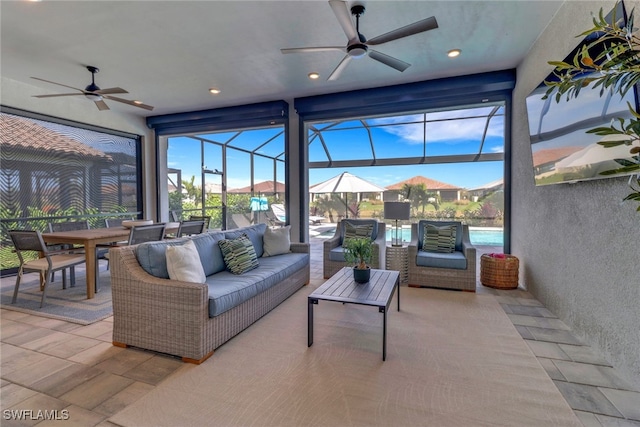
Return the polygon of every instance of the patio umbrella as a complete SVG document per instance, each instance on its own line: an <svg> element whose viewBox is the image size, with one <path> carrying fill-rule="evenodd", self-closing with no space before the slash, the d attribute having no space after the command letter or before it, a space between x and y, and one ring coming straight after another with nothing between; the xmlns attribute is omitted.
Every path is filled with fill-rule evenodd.
<svg viewBox="0 0 640 427"><path fill-rule="evenodd" d="M330 179L310 187L309 192L313 194L326 193L345 193L345 201L346 217L348 217L348 207L346 194L351 193L380 193L385 191L386 189L347 172L344 172Z"/></svg>

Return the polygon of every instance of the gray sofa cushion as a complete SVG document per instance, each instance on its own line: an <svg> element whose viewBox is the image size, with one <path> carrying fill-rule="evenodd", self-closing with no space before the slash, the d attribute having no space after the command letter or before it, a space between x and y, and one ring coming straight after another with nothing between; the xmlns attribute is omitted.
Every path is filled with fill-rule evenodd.
<svg viewBox="0 0 640 427"><path fill-rule="evenodd" d="M426 252L421 250L417 252L416 261L416 265L424 267L446 268L451 269L459 269L463 270L467 268L467 261L463 253L458 251L451 253Z"/></svg>
<svg viewBox="0 0 640 427"><path fill-rule="evenodd" d="M207 277L206 282L208 286L209 304L209 317L215 317L244 302L261 292L281 282L295 272L307 266L309 262L309 254L303 253L289 253L271 257L261 258L259 267L239 275L235 275L227 271L223 271L211 276Z"/></svg>
<svg viewBox="0 0 640 427"><path fill-rule="evenodd" d="M222 271L226 268L222 254L218 245L218 241L224 239L224 233L204 233L194 236L176 239L170 239L154 242L148 242L140 244L136 248L136 257L142 268L148 273L156 277L168 279L169 277L166 262L166 246L182 245L186 240L192 240L197 248L204 271L206 276Z"/></svg>
<svg viewBox="0 0 640 427"><path fill-rule="evenodd" d="M226 239L235 239L239 237L245 232L253 244L256 255L259 258L263 256L263 237L267 227L267 225L263 223L247 227L243 227L236 229L229 230L225 231Z"/></svg>

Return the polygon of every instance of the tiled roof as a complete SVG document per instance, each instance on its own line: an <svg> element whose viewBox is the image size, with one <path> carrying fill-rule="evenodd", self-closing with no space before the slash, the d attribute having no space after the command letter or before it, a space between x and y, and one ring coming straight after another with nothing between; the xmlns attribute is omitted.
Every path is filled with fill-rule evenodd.
<svg viewBox="0 0 640 427"><path fill-rule="evenodd" d="M274 188L273 181L261 181L263 182L254 183L254 193L274 193ZM251 186L247 186L242 188L232 189L229 190L230 193L251 193ZM276 193L284 193L285 189L285 185L283 183L276 181Z"/></svg>
<svg viewBox="0 0 640 427"><path fill-rule="evenodd" d="M27 151L46 151L50 154L58 154L67 156L72 155L82 157L99 158L105 160L111 160L111 157L103 152L90 147L74 139L56 132L40 125L30 120L3 113L0 113L0 134L2 135L1 142L4 150L8 148L21 149Z"/></svg>
<svg viewBox="0 0 640 427"><path fill-rule="evenodd" d="M421 176L415 176L408 179L391 185L386 187L387 190L401 190L405 184L416 185L420 184L424 184L427 190L457 190L461 188L453 185L428 178Z"/></svg>
<svg viewBox="0 0 640 427"><path fill-rule="evenodd" d="M534 167L550 163L556 162L582 149L582 147L570 146L572 147L565 147L549 149L545 149L533 152L533 163Z"/></svg>

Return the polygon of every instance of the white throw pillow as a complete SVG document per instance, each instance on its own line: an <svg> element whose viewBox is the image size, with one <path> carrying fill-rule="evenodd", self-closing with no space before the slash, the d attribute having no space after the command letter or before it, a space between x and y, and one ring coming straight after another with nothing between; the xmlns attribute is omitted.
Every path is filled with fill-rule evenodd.
<svg viewBox="0 0 640 427"><path fill-rule="evenodd" d="M193 241L189 240L184 245L168 246L166 250L166 254L167 268L170 279L179 281L199 283L204 283L206 278L197 249Z"/></svg>
<svg viewBox="0 0 640 427"><path fill-rule="evenodd" d="M277 228L273 229L268 227L263 237L263 249L264 251L263 256L267 257L269 256L273 256L290 252L290 225L285 227Z"/></svg>

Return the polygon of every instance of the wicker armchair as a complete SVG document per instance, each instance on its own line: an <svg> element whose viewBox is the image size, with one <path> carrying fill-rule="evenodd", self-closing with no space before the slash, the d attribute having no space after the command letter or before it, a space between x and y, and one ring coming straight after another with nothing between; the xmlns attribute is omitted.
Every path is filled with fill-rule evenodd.
<svg viewBox="0 0 640 427"><path fill-rule="evenodd" d="M408 251L409 277L408 282L409 286L420 287L429 287L460 290L476 292L476 248L470 243L468 226L456 221L445 222L421 220L412 224L412 236ZM432 224L437 226L448 225L453 225L457 226L455 252L451 254L435 253L422 251L424 228L425 224ZM422 259L418 261L419 253Z"/></svg>
<svg viewBox="0 0 640 427"><path fill-rule="evenodd" d="M373 229L371 237L373 241L373 256L370 268L384 268L384 256L386 244L385 229L385 223L372 219L343 219L337 226L333 237L323 242L323 275L325 279L328 279L341 269L347 265L344 259L344 254L342 248L343 237L345 234L345 225L347 222L355 226L373 224Z"/></svg>

